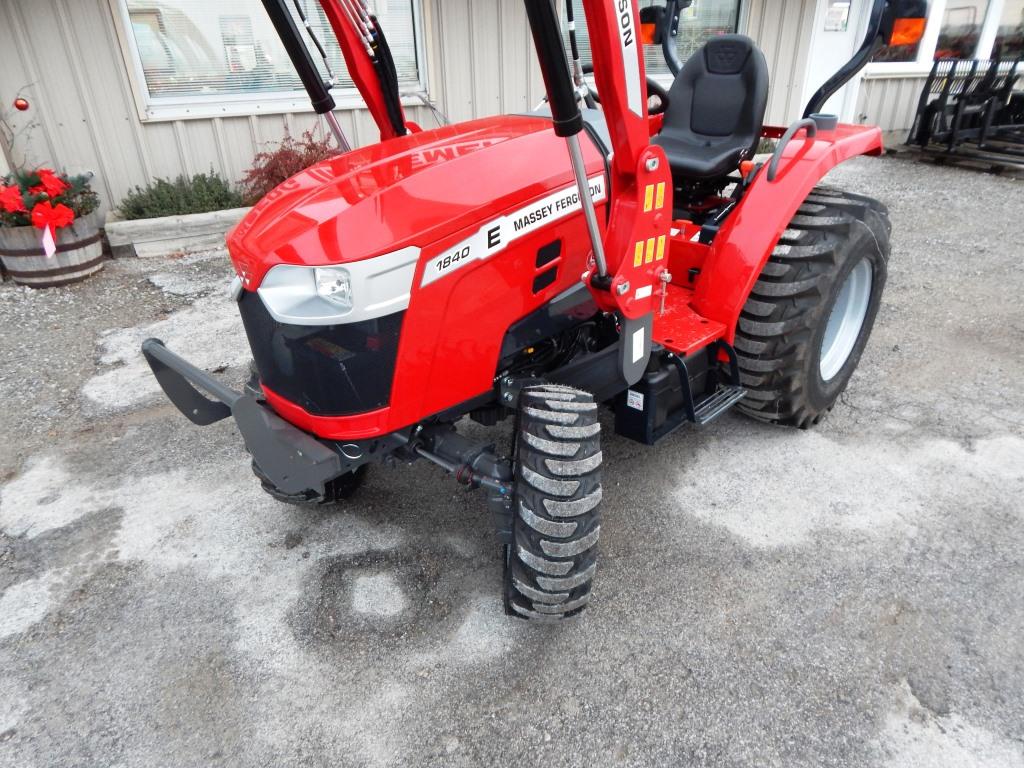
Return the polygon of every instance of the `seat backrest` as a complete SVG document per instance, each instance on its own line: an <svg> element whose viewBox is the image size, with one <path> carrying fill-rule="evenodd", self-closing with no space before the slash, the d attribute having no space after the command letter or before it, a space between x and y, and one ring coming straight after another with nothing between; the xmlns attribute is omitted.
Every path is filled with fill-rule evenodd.
<svg viewBox="0 0 1024 768"><path fill-rule="evenodd" d="M764 56L751 39L742 35L722 35L711 39L692 55L677 76L669 93L669 105L665 115L663 133L696 143L712 145L728 144L750 149L751 155L759 142L768 96L768 70Z"/></svg>

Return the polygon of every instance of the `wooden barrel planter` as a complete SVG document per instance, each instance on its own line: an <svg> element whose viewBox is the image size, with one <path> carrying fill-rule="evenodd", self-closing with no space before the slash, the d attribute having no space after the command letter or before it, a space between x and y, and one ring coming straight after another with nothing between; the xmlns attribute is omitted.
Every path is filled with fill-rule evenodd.
<svg viewBox="0 0 1024 768"><path fill-rule="evenodd" d="M68 285L85 279L103 268L105 259L103 254L98 213L93 213L77 219L71 225L58 229L56 240L57 251L50 257L46 256L41 243L41 230L32 226L7 228L0 227L0 256L6 273L17 283L35 288L46 288Z"/></svg>

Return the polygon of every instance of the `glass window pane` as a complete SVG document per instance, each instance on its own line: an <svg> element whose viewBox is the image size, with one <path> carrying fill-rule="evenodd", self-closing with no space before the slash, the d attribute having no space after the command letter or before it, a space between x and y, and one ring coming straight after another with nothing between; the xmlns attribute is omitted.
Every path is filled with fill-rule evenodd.
<svg viewBox="0 0 1024 768"><path fill-rule="evenodd" d="M712 36L737 32L739 9L739 0L700 0L681 13L677 49L680 59L684 62ZM582 6L582 0L573 0L574 11L582 61L587 65L592 62L588 32ZM646 71L651 75L670 74L659 46L644 46ZM653 0L639 0L640 8L664 4Z"/></svg>
<svg viewBox="0 0 1024 768"><path fill-rule="evenodd" d="M970 59L975 57L981 30L989 4L988 0L950 0L945 11L934 58L953 58Z"/></svg>
<svg viewBox="0 0 1024 768"><path fill-rule="evenodd" d="M916 43L909 45L884 46L876 53L872 59L875 62L914 62L917 60L921 43L919 39ZM932 18L931 9L931 2L928 2L927 18L929 27L936 21ZM924 35L927 36L927 28ZM959 0L953 0L955 3Z"/></svg>
<svg viewBox="0 0 1024 768"><path fill-rule="evenodd" d="M1024 0L1006 0L1001 16L992 54L992 58L1009 59L1016 59L1024 55Z"/></svg>
<svg viewBox="0 0 1024 768"><path fill-rule="evenodd" d="M738 24L739 0L699 0L681 13L677 49L680 59L683 63L710 38L719 35L736 33ZM668 71L660 51L653 46L647 52L645 62L650 69L659 73ZM642 6L650 3L641 2Z"/></svg>
<svg viewBox="0 0 1024 768"><path fill-rule="evenodd" d="M301 84L260 0L159 0L126 0L131 29L151 99L172 101L183 97L239 95L275 92L302 92ZM375 8L392 50L400 83L415 84L419 79L412 0L377 0ZM341 88L354 86L347 74L339 46L318 2L314 0L300 0L303 10L327 52L329 64ZM326 71L314 47L310 48L326 79Z"/></svg>

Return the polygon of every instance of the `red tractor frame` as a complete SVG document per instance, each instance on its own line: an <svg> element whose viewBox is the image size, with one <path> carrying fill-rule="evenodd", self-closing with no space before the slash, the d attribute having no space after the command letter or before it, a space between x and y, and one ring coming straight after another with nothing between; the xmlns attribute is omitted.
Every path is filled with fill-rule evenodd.
<svg viewBox="0 0 1024 768"><path fill-rule="evenodd" d="M805 427L819 421L843 391L867 341L885 282L890 230L884 206L868 198L817 186L831 168L849 157L883 152L878 128L840 124L820 108L889 38L917 28L918 5L876 0L863 48L815 97L803 118L787 128L762 125L768 86L763 54L740 34L712 39L684 65L675 58L674 40L685 1L673 0L640 10L634 0L583 0L594 61L582 64L572 31L572 67L566 57L558 16L550 0L525 0L549 98L537 113L481 119L426 131L406 121L385 34L364 0L319 0L381 135L381 143L352 151L333 115L334 103L286 0L263 0L318 113L325 116L344 152L295 176L262 200L228 236L228 249L237 274L233 289L254 356L253 378L239 393L150 339L142 350L169 399L200 426L234 416L263 487L281 501L308 504L338 503L359 487L369 463L429 460L466 485L484 488L504 551L506 609L513 615L546 622L576 616L591 599L600 529L601 467L599 404L611 407L616 433L651 445L686 423L706 424L733 406L760 420ZM514 417L514 450L510 457L457 433L463 417L491 426ZM641 46L660 43L676 79L668 92L646 76ZM777 141L769 163L753 161L761 139Z"/></svg>

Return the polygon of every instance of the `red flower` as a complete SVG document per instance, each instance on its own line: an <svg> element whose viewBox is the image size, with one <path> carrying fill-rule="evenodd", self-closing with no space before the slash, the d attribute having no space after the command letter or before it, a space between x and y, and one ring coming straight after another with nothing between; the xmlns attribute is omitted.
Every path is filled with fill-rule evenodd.
<svg viewBox="0 0 1024 768"><path fill-rule="evenodd" d="M0 186L0 208L9 213L27 212L20 188L16 185L11 186Z"/></svg>
<svg viewBox="0 0 1024 768"><path fill-rule="evenodd" d="M51 198L56 198L70 187L68 183L58 177L52 170L45 168L40 168L36 174L40 179L40 184L29 189L31 194L39 194L44 191Z"/></svg>
<svg viewBox="0 0 1024 768"><path fill-rule="evenodd" d="M57 229L71 224L75 218L74 212L68 207L62 204L54 206L49 201L44 201L35 204L31 213L31 221L34 226L41 229L50 227L53 232Z"/></svg>

